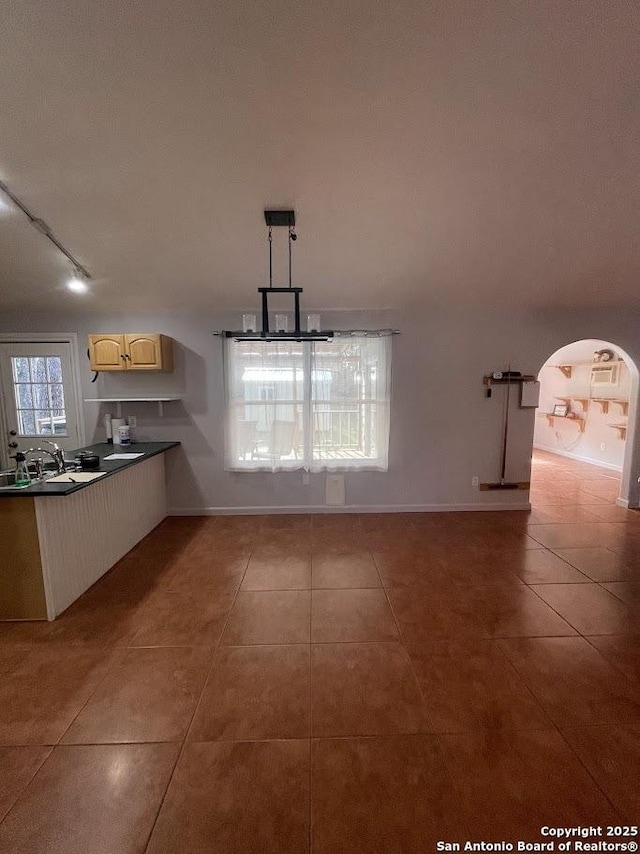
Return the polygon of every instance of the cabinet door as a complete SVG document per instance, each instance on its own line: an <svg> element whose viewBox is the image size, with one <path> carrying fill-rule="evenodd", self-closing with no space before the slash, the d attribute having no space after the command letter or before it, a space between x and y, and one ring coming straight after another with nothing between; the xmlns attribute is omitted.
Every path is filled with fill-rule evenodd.
<svg viewBox="0 0 640 854"><path fill-rule="evenodd" d="M128 370L163 370L162 358L161 336L157 334L126 334L125 339L125 359Z"/></svg>
<svg viewBox="0 0 640 854"><path fill-rule="evenodd" d="M120 334L93 334L89 336L89 348L91 369L95 371L120 371L125 370L126 366L124 336Z"/></svg>

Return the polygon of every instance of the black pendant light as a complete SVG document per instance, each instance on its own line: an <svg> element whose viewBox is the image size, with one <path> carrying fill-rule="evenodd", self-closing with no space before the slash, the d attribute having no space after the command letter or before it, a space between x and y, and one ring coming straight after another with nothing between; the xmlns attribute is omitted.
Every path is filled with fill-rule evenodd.
<svg viewBox="0 0 640 854"><path fill-rule="evenodd" d="M300 294L304 292L302 288L292 287L292 245L297 239L295 228L295 210L265 210L264 214L268 232L269 258L269 286L256 289L261 296L262 331L225 331L224 336L240 341L327 341L334 337L334 332L329 330L313 331L302 331L300 321ZM290 331L272 331L270 326L268 299L272 293L285 294L292 294L294 299L294 329ZM273 228L288 228L288 272L289 280L288 287L273 287L273 261L272 254Z"/></svg>

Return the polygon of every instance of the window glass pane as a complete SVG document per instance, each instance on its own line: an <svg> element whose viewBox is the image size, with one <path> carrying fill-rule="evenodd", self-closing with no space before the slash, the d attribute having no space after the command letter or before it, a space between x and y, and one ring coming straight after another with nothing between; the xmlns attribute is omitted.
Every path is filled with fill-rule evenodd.
<svg viewBox="0 0 640 854"><path fill-rule="evenodd" d="M62 371L61 358L56 356L57 357L47 357L47 362L48 378L50 382L55 382L62 383Z"/></svg>
<svg viewBox="0 0 640 854"><path fill-rule="evenodd" d="M35 410L36 430L36 435L49 435L53 433L52 419L49 410Z"/></svg>
<svg viewBox="0 0 640 854"><path fill-rule="evenodd" d="M36 435L35 415L32 410L18 411L18 429L20 434L26 436L31 436Z"/></svg>
<svg viewBox="0 0 640 854"><path fill-rule="evenodd" d="M12 357L13 377L15 382L30 382L29 363L28 357Z"/></svg>
<svg viewBox="0 0 640 854"><path fill-rule="evenodd" d="M24 409L29 408L33 408L33 403L32 388L30 384L24 384L23 383L15 385L18 404L18 408Z"/></svg>
<svg viewBox="0 0 640 854"><path fill-rule="evenodd" d="M34 407L42 409L49 408L49 393L47 383L32 384Z"/></svg>
<svg viewBox="0 0 640 854"><path fill-rule="evenodd" d="M60 356L30 357L12 357L12 372L14 383L19 434L26 436L51 435L67 435L67 430L64 391L62 380L62 360Z"/></svg>
<svg viewBox="0 0 640 854"><path fill-rule="evenodd" d="M46 365L46 361L45 357L31 357L29 361L30 361L32 380L35 382L41 382L43 383L47 381Z"/></svg>
<svg viewBox="0 0 640 854"><path fill-rule="evenodd" d="M62 384L53 383L49 385L50 399L50 407L55 410L60 410L64 409L64 396Z"/></svg>

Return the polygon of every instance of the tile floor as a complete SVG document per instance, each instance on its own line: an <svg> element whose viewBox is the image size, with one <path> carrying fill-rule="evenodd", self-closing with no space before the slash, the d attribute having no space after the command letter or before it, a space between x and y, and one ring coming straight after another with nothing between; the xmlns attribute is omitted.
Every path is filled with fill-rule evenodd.
<svg viewBox="0 0 640 854"><path fill-rule="evenodd" d="M538 839L541 824L634 824L640 815L640 516L615 505L619 479L603 469L536 452L531 512L491 513L169 518L54 623L0 624L0 852L74 853L292 852L418 854L435 851L435 841Z"/></svg>

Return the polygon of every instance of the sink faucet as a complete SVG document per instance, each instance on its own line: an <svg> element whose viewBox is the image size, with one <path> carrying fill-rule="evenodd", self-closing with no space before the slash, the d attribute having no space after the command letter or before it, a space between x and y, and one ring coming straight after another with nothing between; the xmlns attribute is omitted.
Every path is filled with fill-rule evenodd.
<svg viewBox="0 0 640 854"><path fill-rule="evenodd" d="M57 473L64 473L66 469L63 450L55 443L48 440L43 440L43 444L47 444L52 446L54 450L50 450L47 448L38 447L29 449L24 452L26 456L31 453L46 453L52 458L56 466ZM36 468L36 475L40 480L42 476L42 460L35 460Z"/></svg>
<svg viewBox="0 0 640 854"><path fill-rule="evenodd" d="M43 444L51 445L54 449L53 452L43 449L52 456L56 464L58 473L65 473L66 468L63 449L56 443L48 440L43 440Z"/></svg>

